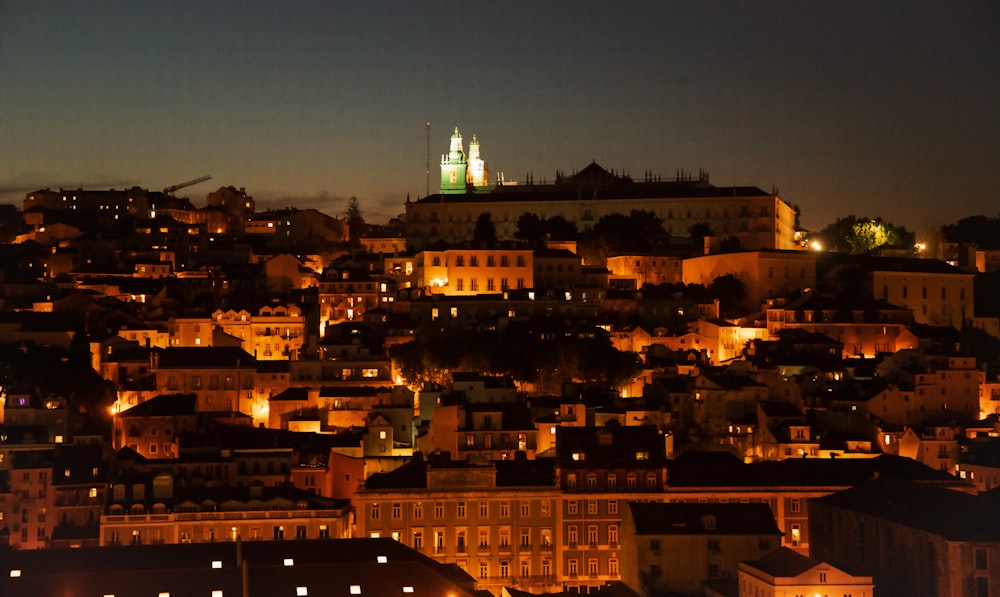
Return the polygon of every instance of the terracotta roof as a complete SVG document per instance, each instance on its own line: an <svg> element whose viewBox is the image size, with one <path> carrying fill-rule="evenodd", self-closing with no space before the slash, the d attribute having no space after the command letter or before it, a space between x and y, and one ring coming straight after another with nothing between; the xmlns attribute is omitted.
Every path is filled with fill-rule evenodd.
<svg viewBox="0 0 1000 597"><path fill-rule="evenodd" d="M752 504L714 503L676 503L630 502L629 506L637 535L680 535L701 534L724 535L782 535L781 530L777 526L769 506L761 503Z"/></svg>
<svg viewBox="0 0 1000 597"><path fill-rule="evenodd" d="M995 515L996 505L994 501L986 498L940 487L889 478L879 478L860 486L819 498L813 502L886 520L942 537L951 541L1000 541L1000 522Z"/></svg>
<svg viewBox="0 0 1000 597"><path fill-rule="evenodd" d="M750 566L767 574L774 577L795 577L822 563L786 547L782 547L777 550L759 559L745 562Z"/></svg>

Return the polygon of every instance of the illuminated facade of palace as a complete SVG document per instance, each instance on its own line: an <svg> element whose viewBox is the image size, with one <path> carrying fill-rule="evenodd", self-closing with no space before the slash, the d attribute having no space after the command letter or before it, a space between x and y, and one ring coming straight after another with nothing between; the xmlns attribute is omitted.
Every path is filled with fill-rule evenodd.
<svg viewBox="0 0 1000 597"><path fill-rule="evenodd" d="M451 138L450 152L442 157L440 193L406 203L407 241L410 248L418 250L435 242L457 243L470 240L477 220L482 213L490 213L499 240L512 240L521 214L533 213L546 220L559 216L575 223L580 232L589 229L604 216L636 210L652 211L662 219L668 232L678 237L689 237L692 226L705 224L719 239L735 239L743 249L795 249L794 234L795 216L793 208L776 194L747 186L715 187L703 171L697 179L680 173L676 180L665 181L651 176L640 182L625 175L610 172L593 163L574 175L558 174L554 182L537 184L532 180L525 184L506 182L500 174L495 185L488 184L489 171L481 157L478 140L474 137L467 157L462 147L462 139L457 129Z"/></svg>

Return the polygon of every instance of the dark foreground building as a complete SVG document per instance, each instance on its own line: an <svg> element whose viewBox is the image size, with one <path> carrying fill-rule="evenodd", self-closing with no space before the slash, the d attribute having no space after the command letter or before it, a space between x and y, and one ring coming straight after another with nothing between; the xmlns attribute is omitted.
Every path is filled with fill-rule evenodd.
<svg viewBox="0 0 1000 597"><path fill-rule="evenodd" d="M1000 519L996 517L997 503L992 499L934 486L889 478L880 478L863 485L813 500L809 504L809 526L813 534L810 555L851 573L872 576L880 597L920 595L987 597L1000 594Z"/></svg>
<svg viewBox="0 0 1000 597"><path fill-rule="evenodd" d="M468 597L484 595L475 589L475 581L458 568L440 564L391 539L345 539L310 541L238 542L91 548L56 550L11 551L0 553L0 595L7 597L78 597L90 596L139 597L233 597L286 596L290 597L366 595L370 596L397 595L404 597L435 596Z"/></svg>

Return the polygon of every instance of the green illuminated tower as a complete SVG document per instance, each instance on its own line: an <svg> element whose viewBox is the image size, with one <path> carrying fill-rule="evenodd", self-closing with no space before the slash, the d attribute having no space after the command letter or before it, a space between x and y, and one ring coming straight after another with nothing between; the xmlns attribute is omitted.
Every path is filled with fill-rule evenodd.
<svg viewBox="0 0 1000 597"><path fill-rule="evenodd" d="M451 138L450 150L448 154L442 156L441 167L441 182L440 193L445 194L467 193L467 172L468 162L463 147L463 140L457 126Z"/></svg>

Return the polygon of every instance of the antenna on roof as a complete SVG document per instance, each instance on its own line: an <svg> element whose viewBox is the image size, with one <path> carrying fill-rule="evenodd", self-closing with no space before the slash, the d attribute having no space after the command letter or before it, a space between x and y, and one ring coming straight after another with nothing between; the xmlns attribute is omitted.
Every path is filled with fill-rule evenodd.
<svg viewBox="0 0 1000 597"><path fill-rule="evenodd" d="M427 120L426 125L426 189L425 196L429 196L430 165L430 130L431 122Z"/></svg>

